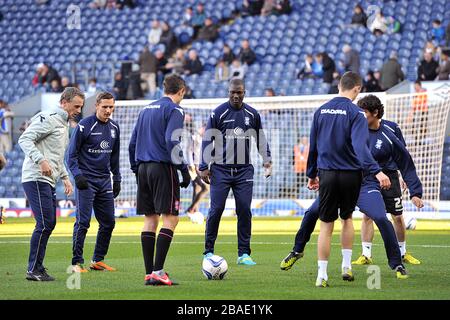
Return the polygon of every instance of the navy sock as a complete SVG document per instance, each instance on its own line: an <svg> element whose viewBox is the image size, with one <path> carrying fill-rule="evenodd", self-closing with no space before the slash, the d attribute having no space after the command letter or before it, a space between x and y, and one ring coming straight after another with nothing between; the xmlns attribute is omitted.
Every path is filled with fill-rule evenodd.
<svg viewBox="0 0 450 320"><path fill-rule="evenodd" d="M173 231L169 229L163 228L162 228L159 233L156 245L156 252L154 270L158 271L163 269L164 264L173 236Z"/></svg>
<svg viewBox="0 0 450 320"><path fill-rule="evenodd" d="M142 232L141 235L141 241L143 253L144 261L146 272L146 274L151 274L153 270L153 262L155 247L155 239L156 235L155 232Z"/></svg>

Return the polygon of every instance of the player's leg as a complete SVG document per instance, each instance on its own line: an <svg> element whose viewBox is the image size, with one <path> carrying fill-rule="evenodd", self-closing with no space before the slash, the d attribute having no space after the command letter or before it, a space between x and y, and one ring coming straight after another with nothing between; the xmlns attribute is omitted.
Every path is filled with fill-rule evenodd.
<svg viewBox="0 0 450 320"><path fill-rule="evenodd" d="M221 218L231 186L230 175L230 169L219 165L211 165L211 176L210 199L210 207L206 221L205 236L205 248L204 255L213 254L214 252L214 245L217 238L218 230Z"/></svg>
<svg viewBox="0 0 450 320"><path fill-rule="evenodd" d="M316 281L316 286L321 287L328 287L328 282L327 269L331 246L331 240L334 227L334 221L338 218L339 198L339 193L337 192L339 185L337 177L338 172L334 171L330 171L320 170L319 207L319 217L321 221L319 237L318 238L318 275Z"/></svg>
<svg viewBox="0 0 450 320"><path fill-rule="evenodd" d="M238 168L234 178L235 181L232 188L236 204L236 210L238 222L237 221L238 243L238 258L237 263L244 265L255 265L255 263L250 256L251 252L250 244L251 236L252 216L251 207L253 188L253 183L254 169L252 165L247 167Z"/></svg>
<svg viewBox="0 0 450 320"><path fill-rule="evenodd" d="M281 261L280 266L281 270L287 270L291 269L295 262L299 259L304 256L304 249L306 245L309 241L312 234L315 228L317 221L319 218L319 197L313 203L306 211L302 220L301 226L296 235L295 239L295 243L292 251Z"/></svg>
<svg viewBox="0 0 450 320"><path fill-rule="evenodd" d="M352 249L354 238L354 229L352 217L360 193L362 178L362 174L359 172L352 172L340 171L338 177L339 187L338 185L339 203L340 210L339 214L342 220L341 240L342 266L342 277L344 281L353 281L354 279L351 265Z"/></svg>
<svg viewBox="0 0 450 320"><path fill-rule="evenodd" d="M406 271L403 266L399 248L392 223L386 218L386 209L381 194L377 191L370 190L364 188L361 193L360 197L358 200L358 206L362 212L363 212L373 220L377 226L383 239L389 266L393 269L397 271L397 277L401 279L407 278Z"/></svg>
<svg viewBox="0 0 450 320"><path fill-rule="evenodd" d="M55 189L47 183L34 181L23 183L23 187L36 221L36 224L30 242L30 250L28 262L27 275L26 279L36 281L52 281L55 279L48 275L43 264L48 240L56 224L56 200Z"/></svg>
<svg viewBox="0 0 450 320"><path fill-rule="evenodd" d="M398 240L398 243L402 257L404 263L407 263L417 265L421 264L421 262L410 253L406 250L406 226L404 221L403 214L391 214L392 220L393 218L395 232Z"/></svg>
<svg viewBox="0 0 450 320"><path fill-rule="evenodd" d="M76 220L74 224L73 235L72 260L73 272L87 272L83 265L84 263L83 252L86 235L90 225L91 218L96 186L90 181L88 189L83 190L75 189L75 195L77 204L76 213Z"/></svg>
<svg viewBox="0 0 450 320"><path fill-rule="evenodd" d="M180 189L177 171L173 165L163 164L157 164L153 167L152 176L152 189L155 191L153 200L155 208L155 212L162 215L163 225L158 234L156 241L155 257L153 270L149 284L154 285L168 285L170 286L175 284L164 270L164 265L174 234L174 232L179 220Z"/></svg>
<svg viewBox="0 0 450 320"><path fill-rule="evenodd" d="M102 187L96 195L93 203L94 213L99 225L95 247L91 265L90 268L96 270L115 271L116 269L108 265L103 261L108 251L112 235L115 225L115 215L114 200L110 178L107 180L102 182Z"/></svg>
<svg viewBox="0 0 450 320"><path fill-rule="evenodd" d="M352 264L359 265L365 265L374 263L371 257L371 251L374 234L373 220L368 217L367 215L363 214L361 225L361 237L362 251L362 255L358 257L358 259L352 262Z"/></svg>

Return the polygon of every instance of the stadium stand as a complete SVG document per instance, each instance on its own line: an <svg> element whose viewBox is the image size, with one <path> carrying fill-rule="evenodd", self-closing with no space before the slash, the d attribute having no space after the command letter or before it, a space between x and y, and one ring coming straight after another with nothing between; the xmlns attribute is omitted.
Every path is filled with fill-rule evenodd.
<svg viewBox="0 0 450 320"><path fill-rule="evenodd" d="M69 76L71 81L81 81L89 73L89 78L96 77L100 88L111 89L114 72L120 68L120 60L125 57L136 61L142 49L146 44L151 21L155 19L168 21L182 45L191 45L198 53L204 68L202 74L185 77L197 98L227 97L227 82L214 82L214 66L221 57L223 45L228 44L237 56L241 40L248 39L257 56L257 63L251 65L246 72L247 96L262 96L265 88L272 87L278 95L296 95L327 94L330 87L319 79L297 79L296 75L303 66L305 55L325 51L336 61L338 71L342 71L343 47L347 42L361 55L361 74L365 75L369 69L378 71L392 50L397 51L402 69L409 80L414 81L417 76L417 68L426 42L429 38L433 19L439 19L445 27L450 21L450 2L443 0L387 1L291 0L293 10L290 15L251 16L234 18L234 12L241 11L242 0L218 1L205 1L205 11L215 22L228 21L220 27L219 38L213 42L192 41L192 28L182 25L183 15L187 5L185 0L160 0L136 1L138 7L119 10L97 10L89 8L90 0L77 1L80 11L80 29L69 29L66 24L69 15L68 8L74 1L68 0L52 1L46 5L37 5L34 0L0 0L3 16L0 26L0 40L4 48L0 52L0 98L11 104L44 88L38 86L34 88L31 83L37 64L43 62L48 63L59 72L60 76ZM371 5L380 6L385 16L393 16L401 25L401 33L376 37L365 27L349 27L354 7L359 2L365 10ZM10 160L7 168L1 173L2 185L0 197L21 196L20 171L23 155L16 145L6 156ZM444 157L443 176L450 172L449 140ZM441 188L443 199L450 199L450 181L443 181Z"/></svg>

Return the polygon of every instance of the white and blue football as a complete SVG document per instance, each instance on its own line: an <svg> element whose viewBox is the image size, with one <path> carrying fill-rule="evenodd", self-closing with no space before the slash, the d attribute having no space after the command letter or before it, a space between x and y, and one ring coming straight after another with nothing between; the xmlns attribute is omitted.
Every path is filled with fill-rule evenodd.
<svg viewBox="0 0 450 320"><path fill-rule="evenodd" d="M202 266L202 271L205 277L209 280L222 280L227 272L228 270L228 265L225 259L224 258L217 255L212 255L211 257L205 258L203 259Z"/></svg>

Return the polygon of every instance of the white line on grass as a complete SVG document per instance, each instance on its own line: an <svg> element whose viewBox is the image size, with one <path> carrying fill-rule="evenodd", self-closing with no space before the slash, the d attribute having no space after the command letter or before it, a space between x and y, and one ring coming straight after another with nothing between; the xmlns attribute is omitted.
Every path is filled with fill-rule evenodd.
<svg viewBox="0 0 450 320"><path fill-rule="evenodd" d="M420 244L422 245L416 244L417 245L412 244L408 244L408 247L434 248L450 248L450 245L440 245ZM266 242L252 241L251 243L255 245L292 245L292 242ZM14 241L0 241L0 245L5 244L29 244L29 241L22 241L16 240L18 241L12 240ZM141 241L112 241L111 244L141 244ZM171 243L178 244L205 244L201 241L175 241ZM72 244L72 241L54 241L50 240L49 243L52 244ZM230 244L234 245L237 242L228 242L220 241L216 243L223 244ZM90 244L95 244L95 241L85 241L85 243ZM376 244L376 243L372 246L384 246L384 244ZM331 243L335 246L340 246L340 243ZM309 244L317 245L317 243L313 242L309 242ZM359 246L359 243L354 244Z"/></svg>

